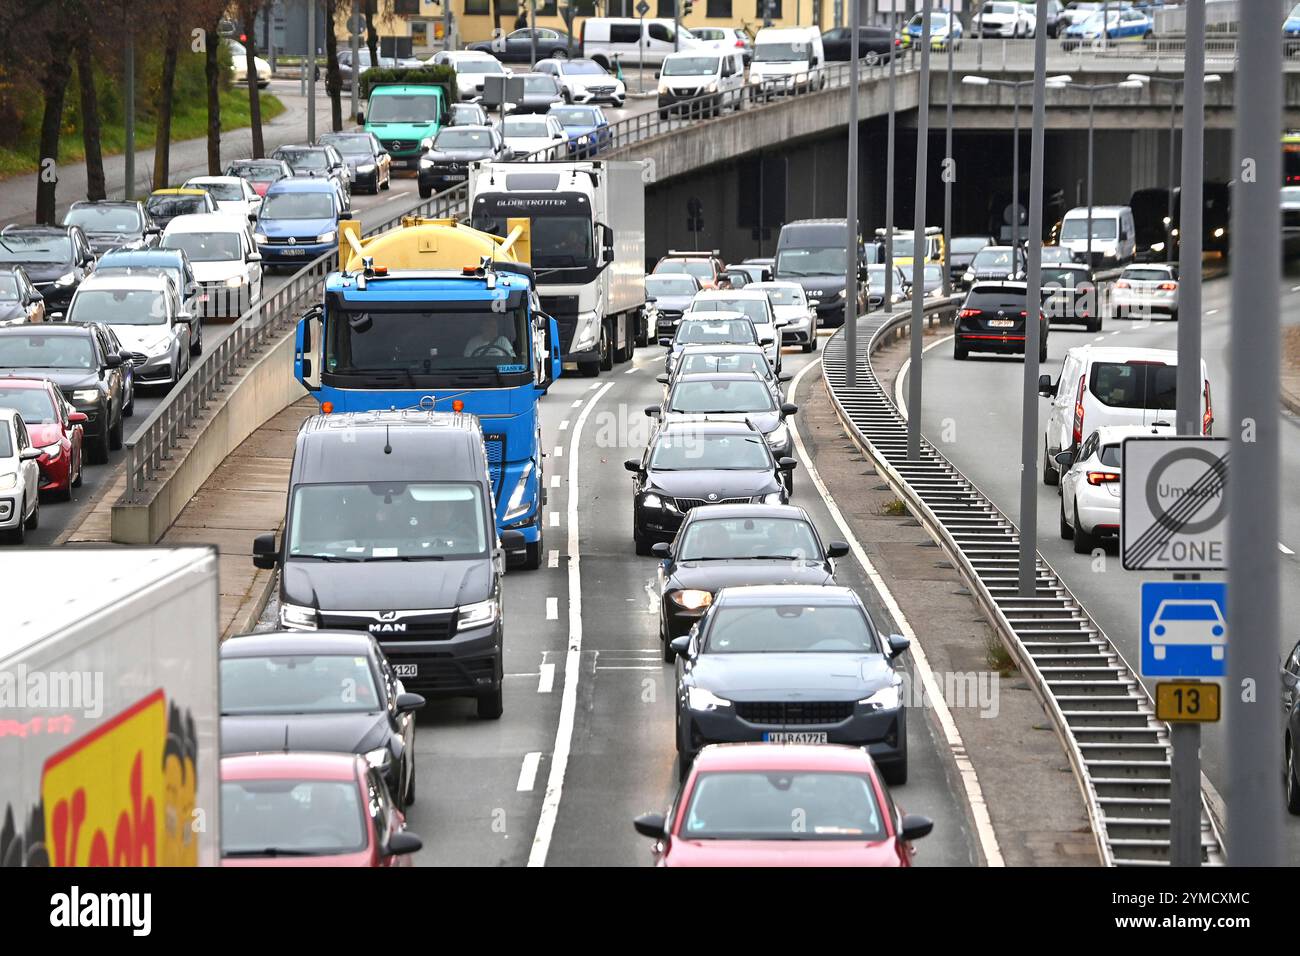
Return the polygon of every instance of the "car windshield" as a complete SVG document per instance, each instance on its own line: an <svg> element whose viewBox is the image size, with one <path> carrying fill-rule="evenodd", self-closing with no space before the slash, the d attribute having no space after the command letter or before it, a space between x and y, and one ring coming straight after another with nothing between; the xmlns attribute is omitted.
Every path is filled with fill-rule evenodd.
<svg viewBox="0 0 1300 956"><path fill-rule="evenodd" d="M873 629L859 608L849 605L806 605L779 603L764 605L743 603L718 606L713 609L703 649L709 653L793 653L810 652L881 653Z"/></svg>
<svg viewBox="0 0 1300 956"><path fill-rule="evenodd" d="M676 546L675 558L679 561L722 559L762 558L821 561L822 553L811 527L807 522L795 519L747 516L732 518L716 518L692 521L686 528Z"/></svg>
<svg viewBox="0 0 1300 956"><path fill-rule="evenodd" d="M693 295L697 290L697 286L688 279L648 276L646 280L646 290L648 294L656 296L674 296Z"/></svg>
<svg viewBox="0 0 1300 956"><path fill-rule="evenodd" d="M0 302L14 302L20 300L20 293L18 280L16 276L12 274L0 274Z"/></svg>
<svg viewBox="0 0 1300 956"><path fill-rule="evenodd" d="M1138 362L1098 362L1092 366L1089 384L1090 391L1102 403L1113 408L1172 410L1176 408L1176 366Z"/></svg>
<svg viewBox="0 0 1300 956"><path fill-rule="evenodd" d="M774 306L801 306L806 305L802 291L799 287L781 287L765 286L760 289L766 294Z"/></svg>
<svg viewBox="0 0 1300 956"><path fill-rule="evenodd" d="M354 561L471 558L487 553L485 508L480 488L470 483L394 482L302 484L293 491L287 545L289 558L323 558Z"/></svg>
<svg viewBox="0 0 1300 956"><path fill-rule="evenodd" d="M1087 221L1085 216L1064 220L1060 236L1061 240L1082 240L1087 238ZM1092 223L1092 238L1097 239L1115 239L1117 230L1117 221L1113 218L1093 218Z"/></svg>
<svg viewBox="0 0 1300 956"><path fill-rule="evenodd" d="M133 289L81 289L74 296L68 311L67 321L72 322L101 322L111 325L166 325L168 314L164 294L155 290Z"/></svg>
<svg viewBox="0 0 1300 956"><path fill-rule="evenodd" d="M804 42L764 42L760 40L754 48L753 61L758 62L808 62L810 55L810 45Z"/></svg>
<svg viewBox="0 0 1300 956"><path fill-rule="evenodd" d="M721 470L732 471L767 471L773 468L766 441L758 434L720 434L683 431L666 434L656 443L650 459L650 470L659 471Z"/></svg>
<svg viewBox="0 0 1300 956"><path fill-rule="evenodd" d="M986 248L976 255L972 263L973 267L977 269L1001 269L1009 272L1011 268L1011 250L1007 248L992 249Z"/></svg>
<svg viewBox="0 0 1300 956"><path fill-rule="evenodd" d="M205 213L209 211L209 206L202 196L156 196L149 199L146 204L146 208L151 216L161 219L170 219L181 215Z"/></svg>
<svg viewBox="0 0 1300 956"><path fill-rule="evenodd" d="M520 308L500 313L488 311L486 305L482 311L436 312L408 311L348 311L346 321L333 321L327 325L325 372L336 375L428 376L443 373L488 373L523 370L532 344L524 309Z"/></svg>
<svg viewBox="0 0 1300 956"><path fill-rule="evenodd" d="M927 284L937 284L942 282L943 273L940 265L926 265L924 268L924 282Z"/></svg>
<svg viewBox="0 0 1300 956"><path fill-rule="evenodd" d="M562 65L562 71L564 75L608 75L607 71L600 65L590 60L573 60L566 65Z"/></svg>
<svg viewBox="0 0 1300 956"><path fill-rule="evenodd" d="M703 312L737 312L745 314L755 325L770 324L770 318L764 302L754 299L706 299L692 302L690 309L690 313Z"/></svg>
<svg viewBox="0 0 1300 956"><path fill-rule="evenodd" d="M555 80L548 76L525 76L523 79L525 92L534 93L556 93L558 96Z"/></svg>
<svg viewBox="0 0 1300 956"><path fill-rule="evenodd" d="M219 667L222 715L267 714L304 714L378 711L383 705L368 657L348 654L285 655L281 656L223 658Z"/></svg>
<svg viewBox="0 0 1300 956"><path fill-rule="evenodd" d="M1017 5L1009 2L994 2L990 3L986 3L983 9L983 13L992 15L997 14L1009 14L1014 15Z"/></svg>
<svg viewBox="0 0 1300 956"><path fill-rule="evenodd" d="M727 372L756 372L765 379L770 378L771 370L765 355L758 352L729 353L703 352L688 349L681 356L679 368L681 374Z"/></svg>
<svg viewBox="0 0 1300 956"><path fill-rule="evenodd" d="M27 425L46 424L56 421L57 412L46 388L13 388L0 385L0 406L16 409Z"/></svg>
<svg viewBox="0 0 1300 956"><path fill-rule="evenodd" d="M663 260L656 267L656 272L670 272L685 273L693 276L698 279L712 281L714 277L713 265L707 260Z"/></svg>
<svg viewBox="0 0 1300 956"><path fill-rule="evenodd" d="M368 135L338 135L321 137L321 142L334 146L344 156L371 157L373 146Z"/></svg>
<svg viewBox="0 0 1300 956"><path fill-rule="evenodd" d="M277 180L283 176L283 171L278 164L260 164L258 165L232 166L228 173L253 182L271 182Z"/></svg>
<svg viewBox="0 0 1300 956"><path fill-rule="evenodd" d="M1166 270L1155 268L1128 268L1122 272L1120 278L1127 280L1167 282L1176 281L1174 277Z"/></svg>
<svg viewBox="0 0 1300 956"><path fill-rule="evenodd" d="M440 131L434 141L434 149L467 149L488 150L492 144L492 137L488 131L466 127L448 127Z"/></svg>
<svg viewBox="0 0 1300 956"><path fill-rule="evenodd" d="M221 784L221 842L223 855L251 857L274 856L316 856L358 852L366 848L368 841L366 824L358 784L353 781L307 781L259 778L252 780L223 780Z"/></svg>
<svg viewBox="0 0 1300 956"><path fill-rule="evenodd" d="M0 336L0 368L56 368L89 369L94 367L94 352L88 333L84 335L53 335L31 332Z"/></svg>
<svg viewBox="0 0 1300 956"><path fill-rule="evenodd" d="M238 261L243 258L243 248L239 234L230 232L212 232L208 233L194 232L173 232L165 235L162 242L164 248L183 250L192 262Z"/></svg>
<svg viewBox="0 0 1300 956"><path fill-rule="evenodd" d="M34 235L9 234L0 236L0 262L66 263L72 260L71 239L65 235Z"/></svg>
<svg viewBox="0 0 1300 956"><path fill-rule="evenodd" d="M565 128L576 127L581 128L598 126L597 112L589 108L577 107L567 107L565 108L552 108L548 113L556 117Z"/></svg>
<svg viewBox="0 0 1300 956"><path fill-rule="evenodd" d="M680 323L675 341L680 344L757 344L757 338L753 323L747 319L691 319L687 318Z"/></svg>
<svg viewBox="0 0 1300 956"><path fill-rule="evenodd" d="M468 58L459 61L455 66L456 71L471 74L500 74L504 72L503 68L499 62L494 59L484 58Z"/></svg>
<svg viewBox="0 0 1300 956"><path fill-rule="evenodd" d="M326 170L329 165L329 158L324 150L316 149L282 149L277 151L276 158L282 159L287 162L294 171L303 170Z"/></svg>
<svg viewBox="0 0 1300 956"><path fill-rule="evenodd" d="M836 247L793 248L780 251L776 260L775 269L777 275L783 277L838 276L845 276L846 249L842 246Z"/></svg>
<svg viewBox="0 0 1300 956"><path fill-rule="evenodd" d="M771 389L764 383L757 380L712 380L708 381L681 381L672 392L668 410L672 412L703 414L753 413L775 411Z"/></svg>
<svg viewBox="0 0 1300 956"><path fill-rule="evenodd" d="M223 202L240 201L244 199L244 195L239 185L235 183L219 182L199 182L187 184L186 188L198 188L208 192L217 201Z"/></svg>
<svg viewBox="0 0 1300 956"><path fill-rule="evenodd" d="M669 57L664 60L661 71L662 76L695 76L712 75L718 71L719 57L690 56L677 58Z"/></svg>
<svg viewBox="0 0 1300 956"><path fill-rule="evenodd" d="M742 771L704 772L697 775L680 835L685 840L810 841L841 840L859 842L881 840L886 836L882 810L877 801L871 779L862 774L807 771Z"/></svg>
<svg viewBox="0 0 1300 956"><path fill-rule="evenodd" d="M506 137L521 137L544 138L549 136L550 132L547 125L544 121L518 117L507 117L504 126L504 133Z"/></svg>
<svg viewBox="0 0 1300 956"><path fill-rule="evenodd" d="M335 211L333 194L321 192L278 192L267 196L260 213L261 220L307 219L316 220L333 219Z"/></svg>
<svg viewBox="0 0 1300 956"><path fill-rule="evenodd" d="M367 122L371 124L396 123L425 124L438 121L440 116L440 99L434 94L406 94L379 92L371 97L366 117Z"/></svg>
<svg viewBox="0 0 1300 956"><path fill-rule="evenodd" d="M64 218L63 225L78 225L88 233L108 233L127 234L139 232L144 227L139 213L135 206L101 205L81 205L72 207Z"/></svg>
<svg viewBox="0 0 1300 956"><path fill-rule="evenodd" d="M1063 287L1072 288L1079 282L1088 279L1086 270L1043 266L1041 281L1043 285L1053 284Z"/></svg>
<svg viewBox="0 0 1300 956"><path fill-rule="evenodd" d="M976 253L988 245L988 240L982 237L954 237L951 241L950 246L951 252L956 253L970 254Z"/></svg>

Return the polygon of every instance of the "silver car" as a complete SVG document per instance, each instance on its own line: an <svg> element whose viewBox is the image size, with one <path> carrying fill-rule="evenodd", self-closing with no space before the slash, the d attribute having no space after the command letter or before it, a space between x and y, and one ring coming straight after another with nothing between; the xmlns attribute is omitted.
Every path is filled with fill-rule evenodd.
<svg viewBox="0 0 1300 956"><path fill-rule="evenodd" d="M1178 269L1176 265L1155 263L1127 266L1111 287L1111 315L1120 318L1149 318L1156 314L1164 314L1176 321L1178 317L1179 304L1179 288Z"/></svg>

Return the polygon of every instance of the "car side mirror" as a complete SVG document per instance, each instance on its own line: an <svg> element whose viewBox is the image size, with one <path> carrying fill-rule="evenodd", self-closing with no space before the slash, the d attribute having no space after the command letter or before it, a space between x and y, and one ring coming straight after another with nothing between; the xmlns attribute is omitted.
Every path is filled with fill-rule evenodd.
<svg viewBox="0 0 1300 956"><path fill-rule="evenodd" d="M657 542L652 545L651 550L653 555L659 558L664 559L671 557L671 545L666 542Z"/></svg>
<svg viewBox="0 0 1300 956"><path fill-rule="evenodd" d="M247 257L246 261L250 263L261 262L262 260L262 255L257 252L251 252Z"/></svg>
<svg viewBox="0 0 1300 956"><path fill-rule="evenodd" d="M408 713L413 712L422 708L426 705L426 698L419 694L410 692L403 692L396 697L395 706L399 713Z"/></svg>
<svg viewBox="0 0 1300 956"><path fill-rule="evenodd" d="M627 459L624 463L625 470L629 472L636 473L640 472L640 461L636 459Z"/></svg>
<svg viewBox="0 0 1300 956"><path fill-rule="evenodd" d="M246 215L249 222L255 222L258 220L258 216L256 212L250 212Z"/></svg>
<svg viewBox="0 0 1300 956"><path fill-rule="evenodd" d="M794 376L793 373L783 371L777 375L778 382L787 383L793 380Z"/></svg>
<svg viewBox="0 0 1300 956"><path fill-rule="evenodd" d="M272 532L259 535L254 538L253 547L253 562L256 568L269 570L275 568L279 561L279 552L276 539L276 534Z"/></svg>
<svg viewBox="0 0 1300 956"><path fill-rule="evenodd" d="M115 353L109 353L105 355L105 365L109 368L118 368L122 366L124 362L123 355Z"/></svg>
<svg viewBox="0 0 1300 956"><path fill-rule="evenodd" d="M669 645L670 648L675 655L681 657L688 657L691 640L691 635L684 635L672 640Z"/></svg>
<svg viewBox="0 0 1300 956"><path fill-rule="evenodd" d="M1074 455L1072 451L1066 450L1053 456L1055 462L1063 468L1068 468L1074 463Z"/></svg>
<svg viewBox="0 0 1300 956"><path fill-rule="evenodd" d="M782 404L780 407L781 416L785 417L795 415L800 410L797 404L787 402Z"/></svg>
<svg viewBox="0 0 1300 956"><path fill-rule="evenodd" d="M338 220L343 221L348 221L354 218L353 214L349 211L343 211L338 214Z"/></svg>
<svg viewBox="0 0 1300 956"><path fill-rule="evenodd" d="M503 550L508 551L518 551L526 548L527 543L523 533L517 530L506 530L499 533L499 538Z"/></svg>
<svg viewBox="0 0 1300 956"><path fill-rule="evenodd" d="M1058 391L1057 386L1052 383L1050 375L1044 374L1039 376L1038 387L1039 396L1048 397L1055 397Z"/></svg>
<svg viewBox="0 0 1300 956"><path fill-rule="evenodd" d="M657 406L647 406L644 410L645 416L653 418L659 418L661 414L661 409Z"/></svg>
<svg viewBox="0 0 1300 956"><path fill-rule="evenodd" d="M362 109L358 109L356 116L356 121L358 125L364 124L365 120L365 111Z"/></svg>
<svg viewBox="0 0 1300 956"><path fill-rule="evenodd" d="M929 818L922 815L909 813L902 816L900 838L905 841L920 839L928 835L933 830L933 821Z"/></svg>
<svg viewBox="0 0 1300 956"><path fill-rule="evenodd" d="M831 558L836 558L843 557L849 554L850 550L850 546L846 543L841 541L831 541L827 547L827 556Z"/></svg>
<svg viewBox="0 0 1300 956"><path fill-rule="evenodd" d="M665 373L656 376L656 382L660 384L666 385L670 383L670 376Z"/></svg>
<svg viewBox="0 0 1300 956"><path fill-rule="evenodd" d="M395 833L390 837L386 848L387 854L395 856L412 854L422 849L423 844L421 838L405 829Z"/></svg>
<svg viewBox="0 0 1300 956"><path fill-rule="evenodd" d="M897 657L906 651L910 646L910 640L901 634L889 634L888 641L891 658Z"/></svg>
<svg viewBox="0 0 1300 956"><path fill-rule="evenodd" d="M797 468L797 461L793 458L787 457L783 457L779 460L778 464L781 471L791 472Z"/></svg>
<svg viewBox="0 0 1300 956"><path fill-rule="evenodd" d="M20 461L33 461L39 459L41 452L40 448L34 446L30 446L22 450L19 455Z"/></svg>
<svg viewBox="0 0 1300 956"><path fill-rule="evenodd" d="M81 412L73 411L68 414L68 419L70 424L84 424L89 420L87 415Z"/></svg>
<svg viewBox="0 0 1300 956"><path fill-rule="evenodd" d="M667 836L666 827L666 820L663 814L653 813L646 813L635 818L633 822L635 830L642 835L654 839L662 839Z"/></svg>

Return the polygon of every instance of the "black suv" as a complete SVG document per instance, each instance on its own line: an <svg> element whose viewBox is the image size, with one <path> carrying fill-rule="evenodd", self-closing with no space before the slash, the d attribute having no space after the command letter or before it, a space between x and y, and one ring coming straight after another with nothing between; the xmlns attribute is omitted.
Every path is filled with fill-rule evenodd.
<svg viewBox="0 0 1300 956"><path fill-rule="evenodd" d="M1025 282L979 282L972 288L958 313L954 339L954 359L965 360L971 351L1024 355L1026 348L1027 289ZM1049 325L1046 314L1040 306L1037 310L1040 331L1039 362L1046 361Z"/></svg>
<svg viewBox="0 0 1300 956"><path fill-rule="evenodd" d="M0 265L20 265L45 301L47 319L61 318L80 282L94 271L96 257L83 230L78 226L9 225L0 230Z"/></svg>

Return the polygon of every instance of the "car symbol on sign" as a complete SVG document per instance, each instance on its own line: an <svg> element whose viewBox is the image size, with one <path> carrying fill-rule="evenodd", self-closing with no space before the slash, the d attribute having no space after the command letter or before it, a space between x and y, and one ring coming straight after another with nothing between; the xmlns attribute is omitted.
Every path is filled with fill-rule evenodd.
<svg viewBox="0 0 1300 956"><path fill-rule="evenodd" d="M1205 599L1169 599L1161 601L1151 622L1149 636L1154 657L1158 660L1165 659L1168 646L1209 646L1214 660L1224 660L1226 644L1226 624L1217 601Z"/></svg>

